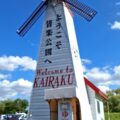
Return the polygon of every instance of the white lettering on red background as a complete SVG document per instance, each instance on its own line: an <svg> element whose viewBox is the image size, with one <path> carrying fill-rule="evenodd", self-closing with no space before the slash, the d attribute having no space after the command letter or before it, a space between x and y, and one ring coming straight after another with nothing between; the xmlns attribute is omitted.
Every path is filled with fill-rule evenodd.
<svg viewBox="0 0 120 120"><path fill-rule="evenodd" d="M53 70L48 70L47 68L45 69L37 69L36 74L36 78L35 78L33 87L35 88L42 87L48 87L57 88L61 86L70 85L72 85L74 80L74 72L73 68L67 66L65 69Z"/></svg>

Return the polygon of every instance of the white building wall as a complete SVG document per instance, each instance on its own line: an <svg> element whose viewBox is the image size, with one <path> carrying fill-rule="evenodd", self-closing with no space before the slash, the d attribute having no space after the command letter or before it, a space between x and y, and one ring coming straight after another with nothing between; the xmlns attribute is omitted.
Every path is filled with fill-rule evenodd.
<svg viewBox="0 0 120 120"><path fill-rule="evenodd" d="M97 120L96 112L96 108L95 99L96 99L95 96L96 98L95 91L88 86L86 86L89 100L89 103L91 108L93 119L93 120Z"/></svg>
<svg viewBox="0 0 120 120"><path fill-rule="evenodd" d="M104 120L104 106L103 102L100 98L100 97L97 96L95 92L91 87L87 86L86 85L88 95L89 101L91 108L93 119L94 120ZM98 104L97 106L98 103L96 102L99 102L100 112L98 112Z"/></svg>
<svg viewBox="0 0 120 120"><path fill-rule="evenodd" d="M95 120L105 120L104 117L104 106L102 101L96 98L95 100L96 108L96 113L97 119ZM101 108L98 108L98 105L97 106L98 102L100 106L99 107ZM99 111L98 109L99 109L101 110Z"/></svg>

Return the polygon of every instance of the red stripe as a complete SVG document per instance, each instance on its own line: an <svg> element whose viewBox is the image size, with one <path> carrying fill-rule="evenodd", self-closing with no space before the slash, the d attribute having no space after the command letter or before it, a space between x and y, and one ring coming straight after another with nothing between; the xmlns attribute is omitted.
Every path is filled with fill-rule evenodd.
<svg viewBox="0 0 120 120"><path fill-rule="evenodd" d="M108 100L107 96L98 88L91 82L86 78L84 76L85 84L92 88L95 92L103 98L103 99Z"/></svg>

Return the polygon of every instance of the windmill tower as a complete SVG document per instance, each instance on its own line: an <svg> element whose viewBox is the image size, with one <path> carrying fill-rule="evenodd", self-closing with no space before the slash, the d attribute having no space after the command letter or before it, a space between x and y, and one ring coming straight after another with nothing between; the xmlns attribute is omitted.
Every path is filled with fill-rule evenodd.
<svg viewBox="0 0 120 120"><path fill-rule="evenodd" d="M84 81L83 74L82 66L78 48L77 41L74 28L73 19L70 10L71 9L78 14L90 22L95 15L96 11L88 7L76 0L48 0L40 3L40 4L35 10L32 14L22 26L16 31L20 36L24 36L26 32L27 32L40 16L45 10L45 17L44 21L39 54L39 58L37 63L36 72L31 95L31 99L29 111L29 118L27 119L34 120L93 120L89 103L86 89ZM70 9L67 8L69 4Z"/></svg>

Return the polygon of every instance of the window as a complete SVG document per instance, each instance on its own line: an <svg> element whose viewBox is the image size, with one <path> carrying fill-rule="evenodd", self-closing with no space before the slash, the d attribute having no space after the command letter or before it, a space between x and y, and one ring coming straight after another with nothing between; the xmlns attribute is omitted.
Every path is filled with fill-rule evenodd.
<svg viewBox="0 0 120 120"><path fill-rule="evenodd" d="M100 104L98 100L97 102L97 108L99 114L100 112Z"/></svg>

